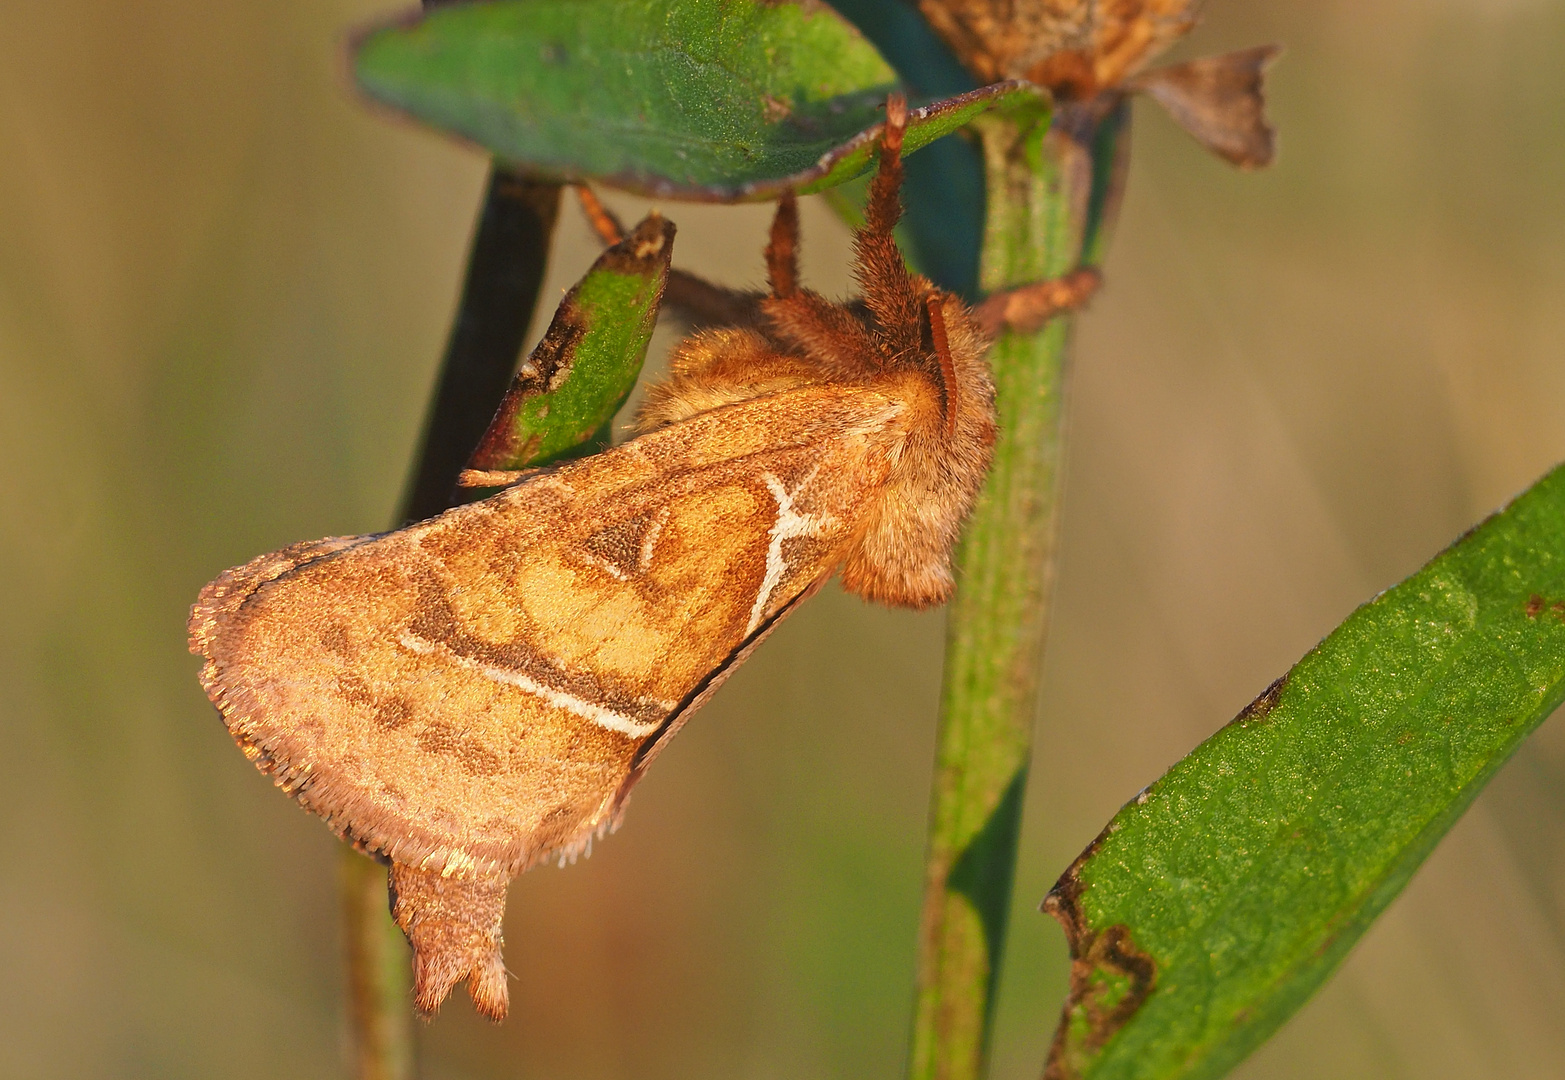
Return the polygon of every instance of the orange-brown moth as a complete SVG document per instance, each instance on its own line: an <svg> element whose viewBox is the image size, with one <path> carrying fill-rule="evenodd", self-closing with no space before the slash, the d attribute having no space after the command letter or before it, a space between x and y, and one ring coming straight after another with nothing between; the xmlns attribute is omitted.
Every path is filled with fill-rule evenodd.
<svg viewBox="0 0 1565 1080"><path fill-rule="evenodd" d="M508 1008L500 925L508 881L539 861L569 859L619 821L629 792L680 727L789 612L833 575L866 599L916 607L942 602L952 590L951 549L987 468L996 429L984 334L962 302L908 271L894 242L906 104L893 98L855 262L863 301L839 306L798 285L794 202L782 201L767 252L770 295L749 298L745 320L696 332L672 353L672 378L651 391L634 440L595 456L531 473L498 494L387 534L331 538L294 545L228 571L204 588L190 616L190 649L206 659L200 679L242 750L275 782L356 846L389 861L394 916L413 944L417 1007L431 1012L464 977L478 1009L498 1020Z"/></svg>

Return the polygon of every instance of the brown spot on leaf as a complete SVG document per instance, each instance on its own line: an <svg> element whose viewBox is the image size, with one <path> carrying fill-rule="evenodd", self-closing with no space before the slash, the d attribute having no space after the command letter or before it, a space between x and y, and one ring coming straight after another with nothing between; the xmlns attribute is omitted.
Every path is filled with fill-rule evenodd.
<svg viewBox="0 0 1565 1080"><path fill-rule="evenodd" d="M1135 1014L1155 989L1156 965L1150 954L1134 945L1129 927L1119 923L1098 931L1087 926L1074 899L1067 901L1058 886L1044 902L1044 909L1061 921L1070 940L1072 961L1069 994L1052 1046L1043 1080L1068 1080L1079 1075L1087 1058L1098 1052Z"/></svg>
<svg viewBox="0 0 1565 1080"><path fill-rule="evenodd" d="M1090 926L1079 902L1086 887L1080 873L1115 828L1113 822L1098 835L1061 876L1044 900L1041 909L1055 918L1065 931L1072 960L1070 989L1051 1050L1043 1080L1070 1080L1079 1075L1086 1058L1098 1051L1132 1017L1155 988L1156 965L1151 955L1135 946L1129 927L1119 923L1101 930Z"/></svg>
<svg viewBox="0 0 1565 1080"><path fill-rule="evenodd" d="M1085 864L1097 851L1109 833L1105 828L1073 862L1061 876L1043 901L1041 909L1056 918L1061 924L1067 937L1068 944L1075 955L1082 930L1079 900L1085 886L1080 877L1080 873Z"/></svg>
<svg viewBox="0 0 1565 1080"><path fill-rule="evenodd" d="M762 101L763 117L767 123L777 123L791 115L793 110L791 105L785 101L768 94L762 94Z"/></svg>
<svg viewBox="0 0 1565 1080"><path fill-rule="evenodd" d="M1546 613L1551 614L1561 621L1565 621L1565 600L1550 601L1542 595L1534 593L1530 596L1524 609L1527 616L1534 620Z"/></svg>
<svg viewBox="0 0 1565 1080"><path fill-rule="evenodd" d="M1266 720L1271 712L1279 702L1290 676L1285 674L1274 681L1253 701L1242 710L1231 723L1242 725Z"/></svg>
<svg viewBox="0 0 1565 1080"><path fill-rule="evenodd" d="M568 375L574 363L576 349L589 327L573 292L560 305L545 335L516 376L482 441L469 462L469 467L484 470L524 467L531 463L528 454L536 452L539 437L534 435L525 440L520 439L516 427L518 414L526 403L558 387Z"/></svg>

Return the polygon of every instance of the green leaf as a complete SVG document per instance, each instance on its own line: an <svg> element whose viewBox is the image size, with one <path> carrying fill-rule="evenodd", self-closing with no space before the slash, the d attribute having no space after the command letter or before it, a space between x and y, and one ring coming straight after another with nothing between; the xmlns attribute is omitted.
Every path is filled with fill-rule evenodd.
<svg viewBox="0 0 1565 1080"><path fill-rule="evenodd" d="M1275 1030L1321 984L1514 749L1565 698L1565 469L1563 465L1399 585L1359 609L1260 698L1125 808L1061 879L1044 904L1066 927L1074 958L1072 986L1046 1077L1153 1078L1219 1077ZM1481 883L1470 896L1451 898L1482 912Z"/></svg>
<svg viewBox="0 0 1565 1080"><path fill-rule="evenodd" d="M436 7L414 18L367 30L352 45L353 74L367 94L425 122L466 137L530 174L568 180L595 179L624 189L661 197L729 201L770 199L786 188L813 193L849 179L869 166L885 97L896 88L894 71L853 27L824 4L770 0L497 0ZM1019 83L1000 83L913 110L904 146L908 154L957 129L995 105L1040 97L1042 90Z"/></svg>
<svg viewBox="0 0 1565 1080"><path fill-rule="evenodd" d="M655 213L643 220L626 238L603 253L581 281L566 294L544 336L518 372L469 466L475 470L519 470L570 454L604 431L633 388L645 359L668 274L675 226Z"/></svg>
<svg viewBox="0 0 1565 1080"><path fill-rule="evenodd" d="M831 7L851 23L870 40L915 94L938 97L953 96L975 88L977 82L920 13L917 6L904 0L832 0Z"/></svg>

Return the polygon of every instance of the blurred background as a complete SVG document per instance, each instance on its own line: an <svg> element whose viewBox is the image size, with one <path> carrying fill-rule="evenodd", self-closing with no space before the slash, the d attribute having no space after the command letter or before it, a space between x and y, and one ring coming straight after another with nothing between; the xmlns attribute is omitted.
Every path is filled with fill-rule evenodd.
<svg viewBox="0 0 1565 1080"><path fill-rule="evenodd" d="M456 294L486 162L475 152L370 114L347 93L337 57L344 28L389 9L363 0L147 0L137 5L61 0L7 5L0 40L0 1077L340 1077L344 1061L335 840L243 761L199 689L183 626L196 590L220 570L289 541L385 528L404 480ZM1174 58L1277 40L1289 48L1270 81L1282 156L1271 172L1242 176L1201 151L1150 105L1138 105L1134 166L1103 293L1079 326L1060 575L995 1052L999 1079L1037 1075L1067 981L1063 935L1035 906L1056 876L1120 805L1231 716L1362 601L1395 582L1565 454L1565 2L1541 0L1209 0L1204 25ZM625 827L579 866L530 872L513 886L507 923L513 1017L490 1027L459 993L420 1035L427 1078L897 1077L904 1059L942 635L941 615L886 612L829 590L786 624L689 728L637 792ZM1261 1077L1557 1077L1565 1056L1565 731L1558 716L1526 744L1319 996L1237 1074ZM673 207L679 264L737 283L758 283L766 209ZM846 290L847 233L814 204L806 207L805 273L829 293ZM567 205L545 304L581 273L596 246Z"/></svg>

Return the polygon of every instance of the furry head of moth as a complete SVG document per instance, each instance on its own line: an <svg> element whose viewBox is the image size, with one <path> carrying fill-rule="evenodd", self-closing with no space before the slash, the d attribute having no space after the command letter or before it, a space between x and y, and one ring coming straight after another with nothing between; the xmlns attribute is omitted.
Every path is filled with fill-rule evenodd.
<svg viewBox="0 0 1565 1080"><path fill-rule="evenodd" d="M837 571L848 590L883 603L920 607L944 601L952 589L951 550L985 473L996 431L985 337L962 302L908 271L894 242L906 104L893 98L854 263L863 299L836 305L797 283L797 214L791 197L781 201L767 253L770 292L733 305L743 316L696 332L674 350L671 379L651 391L636 438L603 453L530 474L494 496L386 534L331 538L294 545L225 572L202 591L189 620L191 650L205 658L200 679L244 753L286 791L360 849L389 862L394 916L413 944L417 1006L431 1012L463 978L479 1010L498 1020L508 1009L500 924L509 880L537 862L569 859L618 822L630 790L680 727L789 612Z"/></svg>

